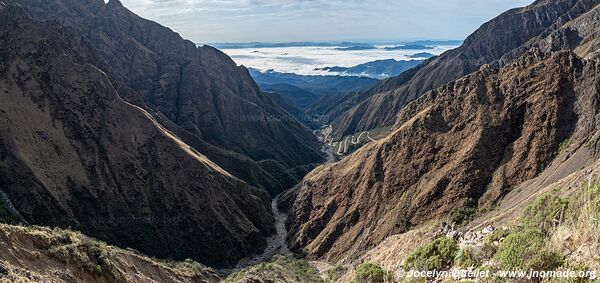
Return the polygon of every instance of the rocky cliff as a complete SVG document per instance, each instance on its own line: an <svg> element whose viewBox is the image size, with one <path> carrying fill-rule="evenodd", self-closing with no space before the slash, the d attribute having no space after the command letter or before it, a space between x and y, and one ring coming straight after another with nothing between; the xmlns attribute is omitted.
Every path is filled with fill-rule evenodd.
<svg viewBox="0 0 600 283"><path fill-rule="evenodd" d="M107 74L97 67L103 64L98 52L80 32L55 20L41 22L33 19L19 6L0 8L0 122L0 189L26 222L39 225L71 227L116 245L134 248L158 257L183 259L192 258L214 266L233 264L238 259L261 250L266 244L265 238L274 230L267 196L230 174L172 134L142 109L122 100Z"/></svg>
<svg viewBox="0 0 600 283"><path fill-rule="evenodd" d="M289 114L281 109L260 91L244 67L239 67L227 56L214 48L206 46L197 48L195 44L182 38L176 33L154 22L146 20L130 12L117 0L112 0L105 4L103 0L10 0L21 5L34 17L40 19L53 18L81 32L97 52L99 62L98 67L106 73L122 98L147 110L164 126L175 133L187 143L231 173L253 185L275 193L293 186L317 163L323 159L316 137Z"/></svg>
<svg viewBox="0 0 600 283"><path fill-rule="evenodd" d="M557 155L566 143L582 145L600 128L600 64L594 60L585 60L568 51L546 53L535 48L500 69L486 64L477 72L439 87L406 106L399 114L392 134L380 141L373 142L337 163L318 167L305 178L298 188L298 195L291 210L291 229L290 240L294 249L304 251L312 258L332 260L351 259L390 236L404 231L432 219L447 219L452 215L466 217L477 208L488 208L514 187L538 175Z"/></svg>
<svg viewBox="0 0 600 283"><path fill-rule="evenodd" d="M460 47L433 58L399 76L385 81L369 91L354 94L339 101L333 102L336 106L329 110L329 115L332 119L334 134L339 137L370 129L393 124L399 111L407 104L430 90L475 71L482 65L492 63L502 65L521 55L532 47L546 44L547 40L554 43L554 50L566 47L572 50L578 46L583 50L597 46L596 15L591 12L600 1L594 0L560 0L556 1L538 0L529 6L508 11L486 23L468 37ZM571 20L578 18L585 19L578 23ZM589 38L582 42L581 38ZM552 36L551 41L547 36Z"/></svg>

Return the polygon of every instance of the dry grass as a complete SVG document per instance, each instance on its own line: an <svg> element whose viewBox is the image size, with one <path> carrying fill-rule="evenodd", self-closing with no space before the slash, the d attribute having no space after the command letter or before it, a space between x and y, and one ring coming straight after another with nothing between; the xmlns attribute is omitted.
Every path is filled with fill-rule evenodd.
<svg viewBox="0 0 600 283"><path fill-rule="evenodd" d="M557 226L553 232L549 244L553 247L562 251L568 255L568 259L577 263L585 265L590 268L600 268L600 180L596 179L588 182L577 192L571 197L570 204L570 208L566 218L561 225Z"/></svg>
<svg viewBox="0 0 600 283"><path fill-rule="evenodd" d="M4 278L0 274L0 283L9 282L158 282L200 282L219 282L219 276L215 271L199 263L189 260L179 262L155 259L145 256L134 250L118 248L71 230L33 226L20 226L0 224L0 266L8 270L8 277Z"/></svg>

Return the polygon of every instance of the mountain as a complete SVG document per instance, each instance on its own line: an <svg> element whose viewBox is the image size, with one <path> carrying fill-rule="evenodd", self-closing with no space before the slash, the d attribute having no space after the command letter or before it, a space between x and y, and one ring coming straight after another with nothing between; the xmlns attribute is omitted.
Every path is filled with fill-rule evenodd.
<svg viewBox="0 0 600 283"><path fill-rule="evenodd" d="M315 130L320 128L321 124L317 117L314 118L306 114L305 112L314 102L318 100L321 96L292 85L284 84L277 84L275 85L265 85L261 86L265 94L271 98L274 102L289 113L299 121L311 129Z"/></svg>
<svg viewBox="0 0 600 283"><path fill-rule="evenodd" d="M464 42L461 40L416 40L418 41L405 42L397 43L400 45L408 45L412 44L414 45L435 46L459 46Z"/></svg>
<svg viewBox="0 0 600 283"><path fill-rule="evenodd" d="M278 93L282 97L290 102L294 106L301 110L305 110L315 102L321 95L311 92L293 85L287 84L265 84L261 86L262 91L273 93ZM281 104L278 101L275 102L279 105ZM287 111L288 109L286 107L282 107Z"/></svg>
<svg viewBox="0 0 600 283"><path fill-rule="evenodd" d="M368 144L340 162L319 167L309 174L298 187L298 195L291 210L291 244L295 250L307 253L310 258L334 261L356 256L378 244L388 236L404 232L417 225L474 207L489 208L511 189L540 174L558 154L561 143L567 141L575 145L583 145L600 127L597 118L600 113L598 82L600 78L598 62L582 60L571 52L544 53L538 50L529 52L500 70L487 65L479 71L435 89L407 106L399 115L392 133L385 139Z"/></svg>
<svg viewBox="0 0 600 283"><path fill-rule="evenodd" d="M364 91L376 85L379 81L376 79L364 77L331 75L326 76L316 75L301 75L290 73L283 73L270 70L264 72L254 69L250 69L250 74L264 92L268 96L280 107L284 109L307 127L314 130L318 129L330 119L322 114L326 113L319 107L334 97L342 97L350 92Z"/></svg>
<svg viewBox="0 0 600 283"><path fill-rule="evenodd" d="M502 57L516 51L512 59L526 51L529 44L542 44L538 37L544 38L562 29L566 31L573 30L569 26L571 20L576 18L591 10L598 2L591 0L566 0L550 1L538 0L529 6L510 10L483 25L466 39L460 47L428 60L417 68L393 78L384 81L369 91L350 96L345 99L345 103L333 107L332 112L328 113L332 120L335 136L343 136L357 132L393 124L397 114L408 102L412 101L427 92L453 80L477 70L481 65L489 63L501 64L507 61ZM568 37L572 43L577 39ZM593 19L587 19L592 23Z"/></svg>
<svg viewBox="0 0 600 283"><path fill-rule="evenodd" d="M385 60L378 60L365 63L350 67L339 67L339 66L319 68L316 70L329 71L327 72L337 73L346 76L359 76L380 79L397 76L401 73L418 65L424 61L422 60L402 60L389 59Z"/></svg>
<svg viewBox="0 0 600 283"><path fill-rule="evenodd" d="M376 85L380 80L369 78L352 76L322 75L300 75L292 73L284 73L271 70L262 72L255 69L249 69L251 75L258 85L267 87L280 84L285 84L294 86L319 95L335 95L349 93L347 92L366 90Z"/></svg>
<svg viewBox="0 0 600 283"><path fill-rule="evenodd" d="M341 47L335 48L335 50L342 51L356 51L367 50L378 49L374 46L370 45L355 45L357 46Z"/></svg>
<svg viewBox="0 0 600 283"><path fill-rule="evenodd" d="M419 58L423 58L427 59L435 56L436 55L426 52L420 52L422 53L417 53L407 56L410 58L415 59Z"/></svg>
<svg viewBox="0 0 600 283"><path fill-rule="evenodd" d="M175 136L156 121L148 112L123 100L108 75L97 66L104 66L97 52L79 31L56 20L38 21L30 17L22 7L10 5L0 10L0 75L0 187L4 198L2 210L15 211L27 223L47 226L70 227L118 246L131 247L156 257L181 259L192 258L212 266L229 266L241 258L257 252L266 247L266 238L274 231L268 196L233 176Z"/></svg>
<svg viewBox="0 0 600 283"><path fill-rule="evenodd" d="M96 50L100 62L98 67L106 72L121 97L127 101L145 109L165 127L229 172L252 185L263 188L275 194L294 185L309 170L323 159L318 142L311 132L276 105L260 91L244 67L239 67L227 56L214 48L206 46L197 48L195 44L182 38L176 33L156 23L144 19L127 10L118 0L111 0L106 4L101 0L54 0L50 1L32 0L11 0L22 5L34 18L41 19L55 18L59 21L78 30ZM273 121L272 117L285 117L279 121Z"/></svg>
<svg viewBox="0 0 600 283"><path fill-rule="evenodd" d="M405 45L402 45L390 47L386 47L383 49L388 50L425 50L434 49L434 47L430 46L423 45L419 44L409 44Z"/></svg>
<svg viewBox="0 0 600 283"><path fill-rule="evenodd" d="M312 259L353 262L394 234L399 235L431 221L466 221L475 214L490 211L500 202L506 207L522 206L540 195L536 188L544 188L597 162L600 156L598 149L600 122L600 64L597 59L599 1L537 1L530 6L509 11L485 24L465 41L462 47L431 59L414 69L382 83L377 89L393 88L386 94L376 94L362 103L378 103L366 106L365 112L353 112L360 119L373 119L378 111L388 111L394 126L390 135L382 140L372 142L338 162L317 167L291 192L286 193L293 201L290 211L290 247ZM392 112L397 103L405 101L399 112ZM453 58L462 64L447 64ZM512 195L504 204L503 196Z"/></svg>

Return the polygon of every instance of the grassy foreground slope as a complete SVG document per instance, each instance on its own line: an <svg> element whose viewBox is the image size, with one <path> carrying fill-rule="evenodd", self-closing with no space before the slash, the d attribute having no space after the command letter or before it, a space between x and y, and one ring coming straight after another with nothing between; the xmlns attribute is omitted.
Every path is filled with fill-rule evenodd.
<svg viewBox="0 0 600 283"><path fill-rule="evenodd" d="M220 282L220 277L215 271L205 266L190 260L183 262L171 262L150 258L130 249L124 250L86 236L80 233L67 230L33 226L21 226L0 224L0 282L174 282Z"/></svg>

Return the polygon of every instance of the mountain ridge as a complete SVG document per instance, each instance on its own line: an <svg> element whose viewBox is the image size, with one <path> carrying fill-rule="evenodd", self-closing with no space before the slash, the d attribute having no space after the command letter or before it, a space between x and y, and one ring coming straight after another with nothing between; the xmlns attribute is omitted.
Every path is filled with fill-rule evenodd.
<svg viewBox="0 0 600 283"><path fill-rule="evenodd" d="M98 52L100 63L99 67L107 73L124 99L145 109L170 130L177 133L187 143L217 162L228 171L252 185L263 188L274 194L292 186L317 163L323 159L318 142L309 130L304 127L262 94L244 67L238 67L233 60L223 53L209 46L198 47L171 30L134 14L119 3L96 0L77 1L71 0L40 1L36 0L11 0L21 5L36 18L45 19L52 17L81 31ZM290 117L274 123L270 117Z"/></svg>
<svg viewBox="0 0 600 283"><path fill-rule="evenodd" d="M544 33L556 29L555 25L561 25L565 23L565 19L578 17L583 12L591 10L599 2L592 0L561 0L556 2L550 1L538 1L527 7L512 9L506 12L484 24L464 41L463 45L453 50L448 51L439 56L427 60L419 66L396 77L384 81L374 88L366 92L354 94L346 98L346 102L337 106L329 113L332 118L331 122L334 126L334 136L343 136L357 132L379 127L392 125L398 112L409 102L417 98L425 92L476 70L482 65L500 60L510 62L510 59L501 60L503 56L514 50L518 50L513 59L528 48L518 48Z"/></svg>
<svg viewBox="0 0 600 283"><path fill-rule="evenodd" d="M486 65L477 72L442 86L411 103L401 112L392 133L382 140L370 143L339 162L319 167L309 174L297 188L298 194L290 213L290 234L291 248L308 254L309 258L336 261L358 256L390 235L400 233L432 219L442 219L453 213L469 207L489 208L513 187L538 175L556 157L560 144L566 140L576 143L582 143L599 128L597 117L600 112L597 101L598 62L581 60L575 54L564 51L547 55L538 50L529 52L508 65L499 69Z"/></svg>
<svg viewBox="0 0 600 283"><path fill-rule="evenodd" d="M260 251L266 244L266 238L274 231L268 196L233 176L166 130L144 110L122 100L106 73L95 66L99 61L96 51L78 31L55 20L37 21L30 17L22 7L13 5L0 9L0 41L2 61L7 63L1 66L0 93L3 102L0 107L0 188L9 201L28 223L49 226L72 227L111 243L134 248L149 254L166 258L195 258L213 266L227 266L246 256Z"/></svg>

